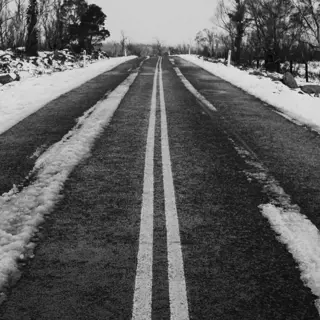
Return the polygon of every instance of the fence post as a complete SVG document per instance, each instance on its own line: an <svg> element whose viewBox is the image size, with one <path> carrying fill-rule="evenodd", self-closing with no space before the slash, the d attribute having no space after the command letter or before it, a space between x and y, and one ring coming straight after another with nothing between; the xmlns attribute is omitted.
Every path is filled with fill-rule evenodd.
<svg viewBox="0 0 320 320"><path fill-rule="evenodd" d="M306 60L305 65L305 74L306 82L308 82L308 63Z"/></svg>
<svg viewBox="0 0 320 320"><path fill-rule="evenodd" d="M228 63L227 61L227 66L230 66L231 60L231 50L229 50L228 53L228 61L227 59Z"/></svg>
<svg viewBox="0 0 320 320"><path fill-rule="evenodd" d="M85 68L86 64L86 50L84 50L83 53L83 65Z"/></svg>

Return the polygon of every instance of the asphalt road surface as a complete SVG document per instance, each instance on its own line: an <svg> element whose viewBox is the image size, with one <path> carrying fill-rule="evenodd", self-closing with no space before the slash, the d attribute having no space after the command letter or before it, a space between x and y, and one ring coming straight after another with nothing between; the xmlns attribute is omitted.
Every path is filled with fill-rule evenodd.
<svg viewBox="0 0 320 320"><path fill-rule="evenodd" d="M71 174L64 187L63 198L42 226L34 258L21 268L22 276L19 282L9 290L7 299L0 307L0 320L94 319L175 320L199 319L218 320L319 320L319 314L315 306L316 297L302 280L298 263L261 212L261 205L270 203L272 196L261 179L248 179L249 166L243 154L252 155L281 186L304 215L319 229L320 183L320 138L318 134L294 124L277 114L273 108L198 67L177 57L163 58L153 57L144 61L135 80L104 132L96 141L90 157L82 161ZM21 186L32 182L23 180L36 161L30 157L39 146L45 148L60 139L74 124L75 119L128 76L129 69L137 69L142 60L136 59L116 68L53 101L0 136L0 192L7 192L14 183ZM205 103L186 88L177 69L205 99Z"/></svg>

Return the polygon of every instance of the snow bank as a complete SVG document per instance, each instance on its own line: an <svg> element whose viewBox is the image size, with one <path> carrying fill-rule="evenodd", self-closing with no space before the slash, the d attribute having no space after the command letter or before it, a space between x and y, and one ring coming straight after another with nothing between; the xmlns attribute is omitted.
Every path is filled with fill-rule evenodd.
<svg viewBox="0 0 320 320"><path fill-rule="evenodd" d="M109 70L126 61L136 58L136 56L128 56L101 60L95 63L89 65L85 68L69 70L59 73L54 73L51 75L42 75L41 77L24 79L22 82L13 82L0 88L0 135L26 117L38 110L50 101L71 90L77 87L100 74Z"/></svg>
<svg viewBox="0 0 320 320"><path fill-rule="evenodd" d="M320 98L312 97L306 94L301 94L296 91L290 89L280 82L273 81L269 78L260 77L255 75L249 75L247 71L239 70L238 68L231 66L228 67L220 63L212 63L198 58L192 55L180 55L180 57L197 65L217 76L246 91L252 95L273 106L289 117L301 123L309 126L320 133Z"/></svg>
<svg viewBox="0 0 320 320"><path fill-rule="evenodd" d="M101 133L110 120L113 114L136 77L138 73L133 73L106 98L108 99L100 101L83 115L78 121L77 125L59 142L55 144L50 148L37 160L32 174L37 176L34 182L20 192L15 188L0 197L0 290L4 290L12 282L19 276L17 261L22 260L31 255L34 245L30 240L33 235L37 230L37 225L43 221L44 215L50 213L58 200L65 181L72 170L84 157L88 155L96 137ZM100 73L102 67L100 64Z"/></svg>

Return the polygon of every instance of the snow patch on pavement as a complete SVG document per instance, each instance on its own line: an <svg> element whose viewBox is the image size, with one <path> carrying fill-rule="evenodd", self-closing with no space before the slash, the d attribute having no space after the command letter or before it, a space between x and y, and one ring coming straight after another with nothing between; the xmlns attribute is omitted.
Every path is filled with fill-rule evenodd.
<svg viewBox="0 0 320 320"><path fill-rule="evenodd" d="M0 93L0 134L1 134L28 116L41 108L47 103L55 99L61 95L79 86L93 78L113 68L126 61L136 58L136 56L130 56L126 57L121 57L102 60L89 65L85 68L69 70L59 73L55 73L51 75L43 75L40 77L26 79L20 82L13 82L12 84L2 87Z"/></svg>
<svg viewBox="0 0 320 320"><path fill-rule="evenodd" d="M37 226L44 220L44 216L52 211L54 206L61 197L60 193L67 178L75 166L83 159L88 156L95 140L103 131L105 127L109 122L122 99L137 76L137 73L133 73L112 92L111 92L106 100L101 100L81 117L80 117L76 126L60 141L55 144L39 157L31 174L35 174L35 178L30 185L20 191L15 187L7 193L3 194L0 198L0 290L4 290L8 286L12 284L19 275L18 265L17 261L26 258L26 255L32 255L32 251L35 244L31 242L33 234L38 231Z"/></svg>
<svg viewBox="0 0 320 320"><path fill-rule="evenodd" d="M238 153L250 167L245 173L249 181L255 180L262 184L263 190L268 196L270 203L266 204L261 204L259 207L264 217L266 217L274 231L278 234L278 240L287 246L288 250L296 261L301 272L301 278L304 284L311 289L312 293L319 298L314 303L320 315L320 235L319 231L305 215L301 214L299 206L291 203L290 197L262 164L248 151L237 144L233 139L229 139Z"/></svg>
<svg viewBox="0 0 320 320"><path fill-rule="evenodd" d="M279 235L278 240L286 245L289 251L298 263L301 274L301 278L305 285L309 287L314 295L315 295L319 298L315 301L315 305L320 315L320 237L319 230L311 222L307 217L298 212L286 210L271 204L265 204L260 206L262 213L269 221L272 227Z"/></svg>
<svg viewBox="0 0 320 320"><path fill-rule="evenodd" d="M212 63L198 58L192 55L179 55L180 57L197 65L211 73L246 91L256 97L281 111L281 115L287 115L289 119L297 121L312 128L316 131L320 133L320 98L312 97L310 95L297 93L299 91L292 90L279 81L276 82L266 77L260 77L255 75L251 75L244 71L232 66L228 67L221 63Z"/></svg>

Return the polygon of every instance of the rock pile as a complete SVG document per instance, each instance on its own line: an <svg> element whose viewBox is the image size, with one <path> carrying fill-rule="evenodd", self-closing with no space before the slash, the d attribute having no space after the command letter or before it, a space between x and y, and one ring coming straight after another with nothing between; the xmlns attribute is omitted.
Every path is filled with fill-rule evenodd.
<svg viewBox="0 0 320 320"><path fill-rule="evenodd" d="M319 97L320 95L320 86L318 85L305 85L300 87L302 91L306 93L312 95L313 93L315 97Z"/></svg>
<svg viewBox="0 0 320 320"><path fill-rule="evenodd" d="M68 49L51 51L43 51L39 52L38 56L28 57L24 54L23 48L17 48L14 52L11 48L5 51L0 50L0 85L6 84L12 81L18 81L22 78L44 74L49 74L70 69L84 67L84 54L75 54ZM109 58L107 54L103 51L95 51L90 55L85 55L86 63L91 63L95 60L101 60L99 59Z"/></svg>
<svg viewBox="0 0 320 320"><path fill-rule="evenodd" d="M291 73L290 72L286 72L283 77L283 83L289 87L289 88L293 89L298 88L298 85L295 79Z"/></svg>

